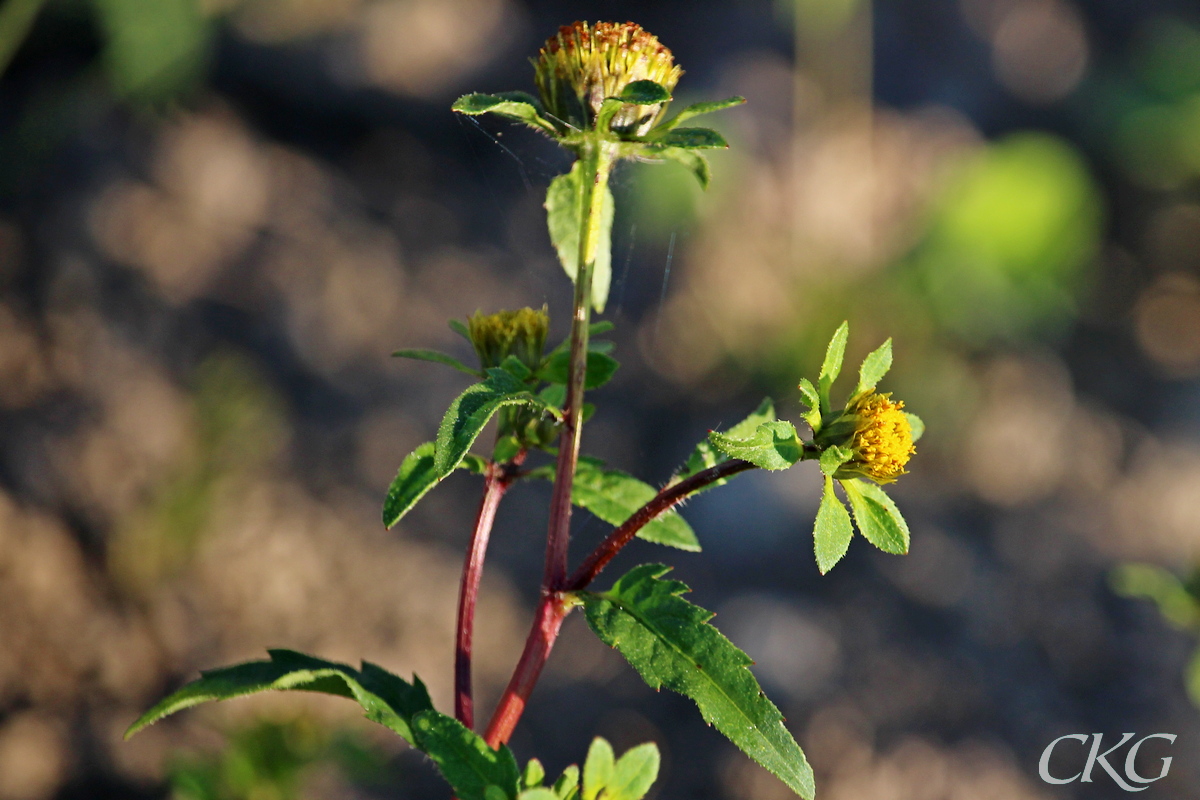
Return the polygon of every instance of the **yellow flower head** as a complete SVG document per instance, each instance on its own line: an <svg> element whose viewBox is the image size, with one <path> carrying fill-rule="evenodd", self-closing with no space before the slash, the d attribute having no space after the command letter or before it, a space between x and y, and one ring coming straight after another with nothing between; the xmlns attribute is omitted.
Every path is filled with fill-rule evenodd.
<svg viewBox="0 0 1200 800"><path fill-rule="evenodd" d="M549 324L547 309L535 310L527 307L516 311L501 311L487 316L478 311L468 319L468 333L484 369L496 367L509 355L513 355L532 370L536 370L541 361Z"/></svg>
<svg viewBox="0 0 1200 800"><path fill-rule="evenodd" d="M915 450L910 422L902 411L904 402L891 402L889 394L879 394L872 392L856 400L848 410L855 416L856 425L851 444L853 455L850 461L843 466L843 470L862 474L878 483L890 483L905 472L904 468Z"/></svg>
<svg viewBox="0 0 1200 800"><path fill-rule="evenodd" d="M651 80L672 91L683 71L674 64L671 51L660 43L657 38L632 22L620 23L599 22L593 25L581 21L562 28L545 43L535 64L535 79L543 103L549 113L577 128L591 127L605 99L619 94L630 82ZM627 105L613 117L612 131L643 136L653 125L662 112L664 104L641 106Z"/></svg>

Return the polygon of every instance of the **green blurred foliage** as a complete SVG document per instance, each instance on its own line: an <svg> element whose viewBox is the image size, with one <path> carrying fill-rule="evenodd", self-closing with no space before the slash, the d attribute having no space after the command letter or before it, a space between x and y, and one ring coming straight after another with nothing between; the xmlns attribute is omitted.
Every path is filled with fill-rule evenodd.
<svg viewBox="0 0 1200 800"><path fill-rule="evenodd" d="M119 95L143 101L160 101L174 96L195 86L203 74L208 58L212 31L196 0L94 0L99 23L106 37L103 60L113 90Z"/></svg>
<svg viewBox="0 0 1200 800"><path fill-rule="evenodd" d="M223 353L209 357L197 368L193 380L194 445L171 474L166 477L138 515L118 535L113 546L113 568L122 585L129 589L148 588L175 574L188 563L208 525L216 494L225 480L259 471L276 455L285 440L286 430L280 401L252 363L239 354Z"/></svg>
<svg viewBox="0 0 1200 800"><path fill-rule="evenodd" d="M316 721L303 717L284 722L260 721L234 732L227 737L227 747L220 754L181 757L168 769L173 800L289 800L301 796L305 780L312 768L324 765L333 767L349 780L369 784L380 783L386 774L385 758L374 749L347 733L331 734Z"/></svg>
<svg viewBox="0 0 1200 800"><path fill-rule="evenodd" d="M928 234L911 259L929 306L940 324L973 345L1021 338L1037 332L1058 329L1073 316L1077 303L1077 293L1098 250L1103 216L1099 190L1081 156L1065 141L1043 133L1020 133L1005 138L960 162L932 212Z"/></svg>
<svg viewBox="0 0 1200 800"><path fill-rule="evenodd" d="M1118 162L1133 179L1150 188L1174 189L1200 174L1200 29L1179 20L1166 18L1157 20L1144 31L1131 62L1133 81L1115 90L1110 101L1118 109L1113 130L1113 144Z"/></svg>

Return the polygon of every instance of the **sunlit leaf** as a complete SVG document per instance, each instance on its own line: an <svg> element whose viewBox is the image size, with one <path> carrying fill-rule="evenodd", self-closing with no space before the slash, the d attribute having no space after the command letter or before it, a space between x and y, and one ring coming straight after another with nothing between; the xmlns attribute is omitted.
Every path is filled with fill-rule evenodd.
<svg viewBox="0 0 1200 800"><path fill-rule="evenodd" d="M892 350L892 340L889 338L878 348L867 356L860 367L859 378L854 394L874 389L891 367L893 357Z"/></svg>
<svg viewBox="0 0 1200 800"><path fill-rule="evenodd" d="M554 178L549 187L545 204L550 236L565 271L574 283L577 275L580 243L580 229L583 222L584 182L582 160L577 160L569 172ZM601 206L598 238L593 266L591 297L592 305L598 313L603 311L611 282L611 230L615 207L611 192L605 185Z"/></svg>
<svg viewBox="0 0 1200 800"><path fill-rule="evenodd" d="M688 119L740 105L746 102L745 97L735 96L723 100L715 101L705 101L692 104L682 109L679 113L656 128L654 133L669 131Z"/></svg>
<svg viewBox="0 0 1200 800"><path fill-rule="evenodd" d="M525 124L550 135L555 135L556 131L552 123L540 116L538 102L530 95L522 93L506 93L502 95L493 95L478 93L461 96L452 106L452 110L472 116L488 113L493 113Z"/></svg>
<svg viewBox="0 0 1200 800"><path fill-rule="evenodd" d="M710 433L709 440L715 448L729 457L748 461L759 467L770 470L781 470L789 468L803 457L803 449L795 428L790 422L777 420L760 424L751 436L741 439L717 432Z"/></svg>
<svg viewBox="0 0 1200 800"><path fill-rule="evenodd" d="M866 480L850 479L839 481L846 492L859 531L874 545L885 552L900 555L906 554L909 549L910 534L908 526L892 499L877 485Z"/></svg>
<svg viewBox="0 0 1200 800"><path fill-rule="evenodd" d="M434 710L429 710L413 716L412 727L417 739L417 746L433 760L460 800L489 800L487 794L489 787L498 787L506 798L515 799L519 789L520 771L516 760L508 747L502 745L499 750L491 749L481 737L454 719Z"/></svg>
<svg viewBox="0 0 1200 800"><path fill-rule="evenodd" d="M504 370L494 368L487 371L487 379L468 388L451 403L438 430L434 458L434 468L439 479L445 478L461 463L475 440L494 414L504 406L525 405L557 414L558 412L530 393L522 383Z"/></svg>
<svg viewBox="0 0 1200 800"><path fill-rule="evenodd" d="M853 529L849 513L841 501L836 497L832 478L826 475L824 482L824 489L814 527L814 551L820 574L826 574L844 556L847 551L853 535Z"/></svg>

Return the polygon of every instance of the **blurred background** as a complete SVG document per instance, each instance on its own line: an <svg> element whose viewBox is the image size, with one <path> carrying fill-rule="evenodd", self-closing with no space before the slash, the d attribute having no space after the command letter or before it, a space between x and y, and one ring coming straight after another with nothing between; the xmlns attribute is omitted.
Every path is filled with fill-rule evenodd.
<svg viewBox="0 0 1200 800"><path fill-rule="evenodd" d="M887 385L929 424L918 455L894 492L914 531L910 556L884 556L859 539L830 576L817 576L810 535L820 485L815 467L747 476L686 506L706 551L679 555L636 542L601 582L641 561L665 558L743 650L815 765L821 800L1006 800L1124 797L1098 769L1095 783L1050 787L1037 778L1037 759L1050 740L1068 733L1177 733L1172 772L1145 797L1200 797L1200 718L1186 690L1197 613L1185 583L1200 548L1200 11L1193 0L774 0L557 3L523 0L3 0L0 20L0 800L95 798L446 798L431 766L340 698L264 696L183 712L123 744L120 733L144 708L204 668L254 658L273 645L420 675L448 709L456 578L479 488L465 473L451 478L390 533L378 521L383 494L405 453L434 434L443 409L468 379L440 366L389 359L396 347L438 347L470 360L447 318L548 302L555 336L566 335L570 291L545 234L543 192L569 160L536 134L502 121L454 116L448 106L460 93L533 88L529 58L560 23L632 18L660 37L685 68L679 102L744 94L748 104L710 119L731 141L707 194L678 166L622 165L615 178L614 286L608 309L623 370L600 392L583 448L651 483L662 483L707 430L736 422L767 394L798 422L797 379L814 373L829 333L848 317L852 362L894 335L897 363ZM665 755L657 797L781 800L788 790L703 724L686 698L652 692L573 615L512 744L521 759L537 755L555 775L601 733L621 749L652 738ZM499 513L477 630L477 691L486 714L516 660L537 593L548 490L532 485L511 492ZM1117 587L1157 597L1174 615L1114 591L1111 575L1127 561L1150 564ZM579 558L606 527L578 512L573 553Z"/></svg>

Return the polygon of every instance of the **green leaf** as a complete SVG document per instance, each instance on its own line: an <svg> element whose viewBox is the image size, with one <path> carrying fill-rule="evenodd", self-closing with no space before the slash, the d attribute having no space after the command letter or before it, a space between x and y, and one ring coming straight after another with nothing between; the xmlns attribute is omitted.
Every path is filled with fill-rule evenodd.
<svg viewBox="0 0 1200 800"><path fill-rule="evenodd" d="M695 175L702 189L707 190L711 180L711 167L706 157L683 147L664 146L660 147L646 147L646 152L654 157L676 162L687 168Z"/></svg>
<svg viewBox="0 0 1200 800"><path fill-rule="evenodd" d="M752 660L708 623L713 614L680 598L689 588L680 582L660 579L670 569L662 564L641 565L618 580L611 590L603 594L581 593L589 625L602 641L620 651L652 689L665 686L694 700L706 722L713 725L755 761L774 773L801 797L812 800L814 792L813 773L801 749L784 726L780 711L768 700L748 668Z"/></svg>
<svg viewBox="0 0 1200 800"><path fill-rule="evenodd" d="M749 438L739 439L717 432L710 433L709 440L719 450L731 458L743 459L767 470L780 470L789 468L803 457L803 448L793 424L786 421L763 422Z"/></svg>
<svg viewBox="0 0 1200 800"><path fill-rule="evenodd" d="M906 554L909 550L910 534L908 526L890 497L874 483L857 479L841 480L840 482L849 499L855 522L860 532L874 545L885 552L900 555Z"/></svg>
<svg viewBox="0 0 1200 800"><path fill-rule="evenodd" d="M193 87L203 75L211 50L213 23L193 0L98 0L93 3L104 39L103 62L109 81L118 94L146 101L162 101Z"/></svg>
<svg viewBox="0 0 1200 800"><path fill-rule="evenodd" d="M577 160L570 171L553 179L549 187L545 205L550 236L565 271L572 281L577 280L580 231L583 213L583 161ZM611 230L615 207L611 191L605 186L599 222L599 236L593 268L591 303L598 313L603 311L607 298L611 281Z"/></svg>
<svg viewBox="0 0 1200 800"><path fill-rule="evenodd" d="M462 321L455 319L448 320L449 328L464 338L468 343L472 343L468 328Z"/></svg>
<svg viewBox="0 0 1200 800"><path fill-rule="evenodd" d="M878 348L865 358L860 367L858 384L854 391L856 395L865 391L873 390L891 367L893 358L892 349L892 341L890 337Z"/></svg>
<svg viewBox="0 0 1200 800"><path fill-rule="evenodd" d="M622 524L658 493L653 487L622 471L604 469L601 461L580 459L572 488L572 503L587 510L605 522L615 526ZM668 510L638 530L637 538L691 552L699 552L701 547L693 530L677 511ZM530 470L527 477L554 480L553 466Z"/></svg>
<svg viewBox="0 0 1200 800"><path fill-rule="evenodd" d="M819 462L822 472L827 476L831 476L835 474L841 466L853 457L853 452L849 447L831 446L821 453Z"/></svg>
<svg viewBox="0 0 1200 800"><path fill-rule="evenodd" d="M717 131L706 128L675 128L656 140L655 143L671 147L690 149L727 149L729 146L727 142Z"/></svg>
<svg viewBox="0 0 1200 800"><path fill-rule="evenodd" d="M619 362L602 352L590 350L587 355L585 389L594 389L604 385L612 378L619 366ZM564 349L551 354L537 373L540 379L553 384L566 385L569 381L570 353Z"/></svg>
<svg viewBox="0 0 1200 800"><path fill-rule="evenodd" d="M615 761L614 751L609 743L601 737L595 737L589 748L583 769L581 800L597 800L602 790L608 787L609 783L613 776Z"/></svg>
<svg viewBox="0 0 1200 800"><path fill-rule="evenodd" d="M824 403L822 411L827 412L829 389L840 373L842 365L848 334L848 322L844 321L838 328L829 342L819 377L820 394Z"/></svg>
<svg viewBox="0 0 1200 800"><path fill-rule="evenodd" d="M527 405L549 411L558 415L556 411L526 390L523 384L504 370L494 368L487 371L488 379L469 387L451 403L438 430L434 458L434 468L439 479L445 478L461 463L475 440L497 410L503 407L515 405Z"/></svg>
<svg viewBox="0 0 1200 800"><path fill-rule="evenodd" d="M798 385L803 401L808 407L808 411L803 414L804 419L808 423L814 434L820 431L821 425L821 413L820 394L810 381L806 378L802 378Z"/></svg>
<svg viewBox="0 0 1200 800"><path fill-rule="evenodd" d="M390 485L383 508L383 523L389 529L394 525L431 489L439 482L440 478L434 466L435 443L429 442L419 446L404 459L395 478Z"/></svg>
<svg viewBox="0 0 1200 800"><path fill-rule="evenodd" d="M849 513L841 501L836 497L832 479L827 473L824 483L824 489L814 528L814 550L819 570L822 575L827 574L832 568L846 554L853 535L853 529Z"/></svg>
<svg viewBox="0 0 1200 800"><path fill-rule="evenodd" d="M494 785L489 785L485 788L484 795L485 800L510 800L510 798L501 787Z"/></svg>
<svg viewBox="0 0 1200 800"><path fill-rule="evenodd" d="M499 787L507 798L516 798L519 788L520 772L516 760L508 747L502 745L499 750L492 750L481 737L452 718L434 710L429 710L413 716L412 726L417 738L417 746L433 760L460 800L487 800L486 793L489 786Z"/></svg>
<svg viewBox="0 0 1200 800"><path fill-rule="evenodd" d="M657 777L660 765L660 756L656 743L650 742L628 749L616 763L604 793L603 800L641 800L647 793Z"/></svg>
<svg viewBox="0 0 1200 800"><path fill-rule="evenodd" d="M717 464L724 460L722 455L707 438L698 444L672 482L676 482ZM771 398L765 398L757 409L741 421L725 431L724 435L732 439L742 439L752 436L760 425L777 419ZM726 484L730 479L726 478L717 481L704 488L700 492Z"/></svg>
<svg viewBox="0 0 1200 800"><path fill-rule="evenodd" d="M698 102L690 105L681 110L677 115L658 126L652 134L659 132L666 132L673 129L683 122L694 117L722 110L746 103L745 97L735 96L723 100Z"/></svg>
<svg viewBox="0 0 1200 800"><path fill-rule="evenodd" d="M671 94L666 87L651 80L639 80L627 84L617 98L624 104L650 105L671 101Z"/></svg>
<svg viewBox="0 0 1200 800"><path fill-rule="evenodd" d="M125 735L126 740L146 727L175 712L206 702L222 700L270 690L296 690L326 693L354 699L364 708L367 718L392 730L412 744L417 744L411 726L414 716L433 707L424 685L414 676L412 685L375 665L364 662L360 671L343 664L327 661L291 651L269 649L270 661L255 661L202 672L201 678L186 685L151 708L129 727Z"/></svg>
<svg viewBox="0 0 1200 800"><path fill-rule="evenodd" d="M522 791L518 797L518 800L561 800L560 795L556 794L551 788L537 787Z"/></svg>
<svg viewBox="0 0 1200 800"><path fill-rule="evenodd" d="M527 365L514 355L510 354L504 358L499 367L511 375L518 380L524 382L533 376L533 372Z"/></svg>
<svg viewBox="0 0 1200 800"><path fill-rule="evenodd" d="M525 124L550 135L556 135L556 130L552 123L541 117L537 104L528 101L534 99L530 96L516 93L508 93L504 95L493 95L478 93L461 96L452 106L453 111L473 116L488 113L494 113Z"/></svg>
<svg viewBox="0 0 1200 800"><path fill-rule="evenodd" d="M531 758L528 762L521 779L522 787L528 789L542 786L545 778L545 771L541 762L536 758Z"/></svg>
<svg viewBox="0 0 1200 800"><path fill-rule="evenodd" d="M610 331L615 327L611 321L604 320L597 322L589 323L589 348L607 352L611 351L613 343L605 341L596 341L595 337ZM570 336L563 339L547 356L547 359L557 353L568 351L570 344Z"/></svg>
<svg viewBox="0 0 1200 800"><path fill-rule="evenodd" d="M1197 648L1193 653L1185 670L1185 684L1188 695L1193 705L1200 707L1200 648Z"/></svg>
<svg viewBox="0 0 1200 800"><path fill-rule="evenodd" d="M469 367L451 356L436 351L425 349L401 349L392 353L393 357L407 358L443 364L465 373L477 377L482 377L484 373L480 370Z"/></svg>
<svg viewBox="0 0 1200 800"><path fill-rule="evenodd" d="M925 431L925 425L922 419L916 415L908 412L902 412L909 422L912 432L912 439L914 443L922 437Z"/></svg>
<svg viewBox="0 0 1200 800"><path fill-rule="evenodd" d="M577 765L570 765L564 769L561 776L555 783L553 787L554 792L560 800L575 800L579 793L580 771Z"/></svg>
<svg viewBox="0 0 1200 800"><path fill-rule="evenodd" d="M474 454L468 453L459 465L459 468L463 469L473 474L482 475L486 470L488 466L488 461L481 456Z"/></svg>

